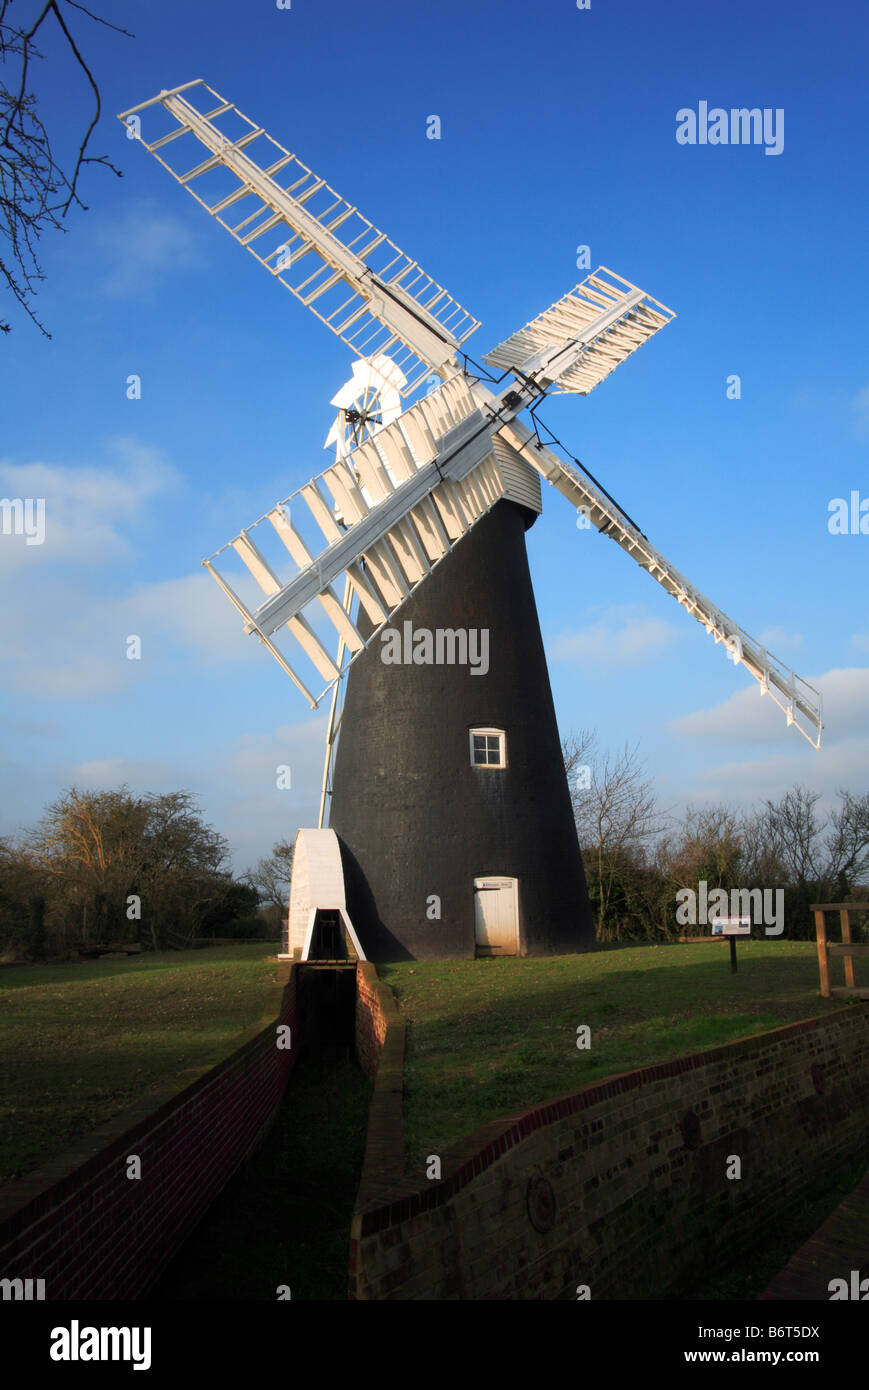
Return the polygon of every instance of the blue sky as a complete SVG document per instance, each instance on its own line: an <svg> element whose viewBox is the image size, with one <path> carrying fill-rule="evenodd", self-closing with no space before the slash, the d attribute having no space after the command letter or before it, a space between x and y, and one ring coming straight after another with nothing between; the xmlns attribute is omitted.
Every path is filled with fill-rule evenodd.
<svg viewBox="0 0 869 1390"><path fill-rule="evenodd" d="M544 512L527 541L562 735L595 726L604 746L638 742L663 803L751 802L803 781L830 797L840 785L865 792L869 767L868 535L830 535L830 499L869 494L869 365L867 361L865 8L857 3L667 4L506 0L412 6L377 0L294 0L288 11L267 0L152 0L147 7L116 0L104 12L136 35L127 39L74 14L71 25L101 85L105 114L94 139L125 177L91 166L67 234L44 237L38 312L54 336L47 342L5 296L13 332L0 341L0 496L46 498L47 531L42 547L2 535L0 834L29 823L66 784L193 790L243 866L317 816L324 712L310 710L278 666L250 639L199 561L325 466L330 397L349 375L351 355L226 235L113 118L118 111L200 76L359 206L483 323L466 347L475 359L582 279L577 246L670 306L678 317L588 397L557 397L540 412L672 562L711 599L825 694L824 748L817 754L689 617L609 540L577 529L568 503L546 488ZM784 150L768 156L762 146L677 144L676 112L699 105L783 109ZM46 37L40 85L44 118L63 148L88 114L87 90L58 43ZM142 660L126 660L127 635L142 636ZM292 789L276 788L276 765L292 766ZM141 400L126 399L129 374L141 376ZM441 140L425 138L430 114L441 117ZM728 375L741 377L741 399L726 399Z"/></svg>

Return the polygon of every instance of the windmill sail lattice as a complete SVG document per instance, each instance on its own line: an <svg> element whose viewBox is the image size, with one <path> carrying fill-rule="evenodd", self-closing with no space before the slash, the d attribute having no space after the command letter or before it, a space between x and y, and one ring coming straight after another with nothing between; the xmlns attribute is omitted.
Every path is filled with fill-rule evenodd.
<svg viewBox="0 0 869 1390"><path fill-rule="evenodd" d="M338 459L204 562L242 614L247 630L263 640L311 704L315 706L421 583L477 522L503 498L539 512L541 475L612 538L742 664L815 748L821 746L821 696L688 582L598 486L548 448L516 417L551 390L587 394L675 315L643 290L603 267L486 355L486 362L513 379L493 390L461 365L459 348L479 322L323 180L200 80L166 92L123 113L119 119L162 119L165 128L140 136L148 149L228 231L371 368L386 355L395 364L395 387L406 399L434 372L443 383ZM259 589L255 602L238 593L223 568L232 554ZM327 685L319 696L310 691L316 681L299 669L300 656ZM353 617L357 601L373 629L364 639ZM265 553L277 538L280 562ZM289 656L277 645L290 638ZM329 654L338 633L338 657Z"/></svg>
<svg viewBox="0 0 869 1390"><path fill-rule="evenodd" d="M311 618L310 609L320 605L347 647L346 669L388 619L465 533L502 498L512 496L539 511L539 485L527 478L528 470L508 443L494 438L464 376L458 374L277 506L205 562L244 617L247 630L259 634L312 705L317 704L341 672ZM267 598L255 607L246 605L220 568L220 559L231 547ZM286 631L328 685L319 695L313 695L297 666L275 644L276 634ZM260 547L260 529L277 535L295 566L296 573L284 583ZM334 587L343 578L376 630L364 640Z"/></svg>
<svg viewBox="0 0 869 1390"><path fill-rule="evenodd" d="M456 350L480 324L462 306L332 187L200 79L166 92L121 114L120 119L139 118L142 143L230 234L361 358L387 352L406 378L401 395L411 394L428 374L457 367Z"/></svg>
<svg viewBox="0 0 869 1390"><path fill-rule="evenodd" d="M595 272L537 318L486 354L483 361L498 369L520 371L525 375L535 374L543 386L557 385L560 391L586 395L650 337L674 317L673 312L634 285L601 266Z"/></svg>

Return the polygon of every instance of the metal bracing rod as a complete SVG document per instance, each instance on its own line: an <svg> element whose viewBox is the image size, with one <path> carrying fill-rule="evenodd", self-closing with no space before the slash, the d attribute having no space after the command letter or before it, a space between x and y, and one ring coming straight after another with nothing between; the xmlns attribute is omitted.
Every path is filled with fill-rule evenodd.
<svg viewBox="0 0 869 1390"><path fill-rule="evenodd" d="M339 693L343 688L343 675L333 684L326 738L324 765L318 820L318 829L323 828L325 813L326 798L329 793L329 787L334 741L340 721L338 706ZM348 576L345 583L343 606L349 615L351 606L352 584ZM341 669L346 646L342 635L339 639L336 662L336 666Z"/></svg>

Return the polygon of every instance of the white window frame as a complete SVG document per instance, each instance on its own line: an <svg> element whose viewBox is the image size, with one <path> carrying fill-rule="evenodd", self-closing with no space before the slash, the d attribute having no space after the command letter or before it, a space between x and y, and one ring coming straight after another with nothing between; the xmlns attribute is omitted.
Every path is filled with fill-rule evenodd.
<svg viewBox="0 0 869 1390"><path fill-rule="evenodd" d="M504 769L507 765L506 754L506 731L498 728L477 726L469 729L469 744L470 762L472 767L483 771ZM475 736L497 737L499 741L499 761L495 763L477 763L475 759L474 740Z"/></svg>

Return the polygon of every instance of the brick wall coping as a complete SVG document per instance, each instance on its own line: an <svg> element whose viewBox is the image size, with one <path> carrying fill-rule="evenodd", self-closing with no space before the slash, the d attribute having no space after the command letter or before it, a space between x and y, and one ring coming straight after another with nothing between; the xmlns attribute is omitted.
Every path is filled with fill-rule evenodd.
<svg viewBox="0 0 869 1390"><path fill-rule="evenodd" d="M532 1108L499 1118L443 1152L442 1165L450 1174L438 1182L422 1180L417 1173L392 1182L386 1174L378 1180L372 1172L368 1183L364 1174L353 1222L353 1234L358 1240L423 1212L443 1205L506 1152L536 1130L614 1096L726 1060L764 1050L792 1038L837 1023L843 1016L869 1015L869 1002L850 1004L833 1012L745 1037L699 1052L608 1077Z"/></svg>
<svg viewBox="0 0 869 1390"><path fill-rule="evenodd" d="M259 1019L229 1041L227 1053L219 1062L185 1069L153 1092L143 1097L35 1170L0 1190L0 1241L6 1243L45 1212L76 1191L111 1158L135 1152L135 1141L168 1116L184 1096L191 1097L223 1073L241 1065L264 1033L274 1028L281 1015L284 995L293 965L279 965L276 984L271 988Z"/></svg>

